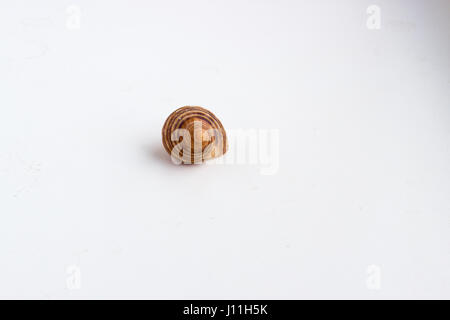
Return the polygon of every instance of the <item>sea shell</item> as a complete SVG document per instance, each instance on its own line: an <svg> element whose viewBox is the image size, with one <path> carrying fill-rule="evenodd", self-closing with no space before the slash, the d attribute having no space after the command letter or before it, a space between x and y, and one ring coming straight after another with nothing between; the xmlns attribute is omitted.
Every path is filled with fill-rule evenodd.
<svg viewBox="0 0 450 320"><path fill-rule="evenodd" d="M201 163L206 160L222 156L227 150L227 139L225 130L221 122L213 113L206 109L198 106L185 106L176 110L167 118L162 129L162 140L165 150L172 156L172 160L176 163L195 164Z"/></svg>

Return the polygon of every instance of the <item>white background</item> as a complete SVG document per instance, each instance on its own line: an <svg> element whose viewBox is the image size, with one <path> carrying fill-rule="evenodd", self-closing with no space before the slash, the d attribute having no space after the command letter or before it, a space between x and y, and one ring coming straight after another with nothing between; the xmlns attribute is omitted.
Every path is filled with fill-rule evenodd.
<svg viewBox="0 0 450 320"><path fill-rule="evenodd" d="M186 1L34 1L0 0L0 298L148 298L152 299L211 298L288 299L311 298L450 298L450 1L392 1L356 1L194 0ZM279 170L273 175L261 175L259 165L173 166L161 145L161 126L172 110L185 105L201 105L211 110L221 119L226 129L279 129ZM381 8L381 30L368 29L366 9L373 3ZM73 16L72 4L81 10L78 28Z"/></svg>

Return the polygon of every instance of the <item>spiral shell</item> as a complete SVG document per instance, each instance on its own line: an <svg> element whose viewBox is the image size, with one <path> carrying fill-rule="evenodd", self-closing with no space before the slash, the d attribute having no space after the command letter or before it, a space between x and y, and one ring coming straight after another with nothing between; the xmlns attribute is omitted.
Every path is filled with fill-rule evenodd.
<svg viewBox="0 0 450 320"><path fill-rule="evenodd" d="M225 130L221 122L213 113L208 110L198 106L185 106L176 110L167 118L162 129L162 142L165 149L172 157L172 160L176 163L194 164L201 163L206 160L218 157L224 154L227 150L227 139Z"/></svg>

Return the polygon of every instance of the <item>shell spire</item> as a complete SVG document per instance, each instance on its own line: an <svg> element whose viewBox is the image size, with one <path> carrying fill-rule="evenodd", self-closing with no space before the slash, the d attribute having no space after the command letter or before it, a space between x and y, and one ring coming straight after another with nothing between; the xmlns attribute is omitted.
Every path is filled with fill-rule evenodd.
<svg viewBox="0 0 450 320"><path fill-rule="evenodd" d="M196 164L201 163L207 160L221 156L226 153L228 147L225 129L220 121L213 113L206 109L198 106L185 106L176 110L168 117L163 126L162 131L162 142L165 149L171 156L174 163Z"/></svg>

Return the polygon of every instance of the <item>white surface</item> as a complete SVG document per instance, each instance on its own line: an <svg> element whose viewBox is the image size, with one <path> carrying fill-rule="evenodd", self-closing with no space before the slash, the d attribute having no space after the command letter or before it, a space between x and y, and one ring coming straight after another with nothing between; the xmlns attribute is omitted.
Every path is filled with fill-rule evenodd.
<svg viewBox="0 0 450 320"><path fill-rule="evenodd" d="M450 66L450 3L446 1L197 1L0 1L0 298L450 298ZM164 120L175 108L185 105L201 105L216 113L227 129L271 128L280 130L279 169L275 175L261 175L259 166L241 165L182 167L173 166L162 148L160 132ZM381 8L381 30L368 30L366 8L373 3ZM71 27L73 11L66 11L70 4L81 9L79 29ZM371 265L381 274L379 291L370 284L374 275ZM69 284L76 275L79 286Z"/></svg>

